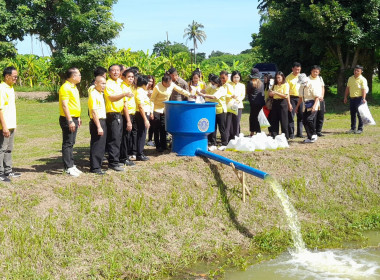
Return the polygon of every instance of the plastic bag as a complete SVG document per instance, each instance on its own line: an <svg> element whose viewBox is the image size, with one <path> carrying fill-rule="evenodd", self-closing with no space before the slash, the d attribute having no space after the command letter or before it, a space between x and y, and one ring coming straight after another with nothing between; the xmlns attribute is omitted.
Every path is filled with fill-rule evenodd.
<svg viewBox="0 0 380 280"><path fill-rule="evenodd" d="M238 102L237 104L236 100L232 99L229 103L228 101L227 108L227 112L234 113L232 114L238 115Z"/></svg>
<svg viewBox="0 0 380 280"><path fill-rule="evenodd" d="M195 103L200 104L201 104L205 103L205 99L201 96L197 95L196 98Z"/></svg>
<svg viewBox="0 0 380 280"><path fill-rule="evenodd" d="M358 107L358 110L364 125L376 125L376 124L369 110L369 108L367 102L366 102L362 104Z"/></svg>
<svg viewBox="0 0 380 280"><path fill-rule="evenodd" d="M269 121L267 119L267 117L266 117L264 112L262 108L261 111L260 111L258 116L258 120L260 124L260 127L269 127L270 125Z"/></svg>

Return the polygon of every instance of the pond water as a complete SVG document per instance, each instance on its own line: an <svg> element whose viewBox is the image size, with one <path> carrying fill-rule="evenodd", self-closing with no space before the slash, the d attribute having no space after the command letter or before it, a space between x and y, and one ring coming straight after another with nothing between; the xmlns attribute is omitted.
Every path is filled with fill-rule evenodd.
<svg viewBox="0 0 380 280"><path fill-rule="evenodd" d="M270 279L291 280L317 280L321 279L338 280L346 279L355 280L376 280L380 279L380 232L370 232L365 234L369 238L368 243L369 247L362 249L352 249L317 251L305 250L298 252L289 252L281 255L275 259L250 266L246 271L240 271L226 272L224 280L231 280Z"/></svg>

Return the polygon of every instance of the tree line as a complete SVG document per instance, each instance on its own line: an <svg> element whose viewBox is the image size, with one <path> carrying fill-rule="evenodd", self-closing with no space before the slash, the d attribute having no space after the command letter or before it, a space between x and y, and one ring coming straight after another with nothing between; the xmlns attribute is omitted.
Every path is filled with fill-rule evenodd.
<svg viewBox="0 0 380 280"><path fill-rule="evenodd" d="M315 64L321 65L325 82L330 85L337 85L339 91L342 95L347 76L352 73L352 68L357 64L362 64L365 70L364 74L371 88L373 70L380 67L380 0L369 0L365 2L350 0L259 0L260 20L261 24L259 33L252 35L251 48L238 55L232 55L216 49L207 59L205 53L196 53L197 42L203 42L207 36L201 29L203 25L194 21L184 31L184 37L193 43L192 50L182 43L166 41L155 44L151 54L141 51L133 52L129 49L117 50L112 41L124 26L113 19L112 8L117 0L56 1L44 0L35 1L19 0L0 0L0 50L1 66L11 64L23 69L24 77L20 80L31 85L42 82L34 77L38 69L48 69L46 79L58 84L65 70L74 65L80 68L83 75L83 88L92 80L92 70L98 65L107 66L114 62L139 67L144 71L160 76L166 68L174 65L186 79L195 67L201 68L206 76L211 71L217 72L221 70L240 70L245 78L254 64L260 62L275 62L283 72L290 71L291 65L295 60L301 62L305 71ZM50 68L43 68L40 58L30 55L22 57L18 55L14 43L16 39L21 40L27 35L33 35L50 47L52 55L43 61ZM33 63L38 64L34 69L28 69Z"/></svg>

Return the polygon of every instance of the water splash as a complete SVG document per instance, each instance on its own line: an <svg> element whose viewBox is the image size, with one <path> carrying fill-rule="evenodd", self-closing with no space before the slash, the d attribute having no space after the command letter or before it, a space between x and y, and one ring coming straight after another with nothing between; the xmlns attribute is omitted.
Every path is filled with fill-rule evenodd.
<svg viewBox="0 0 380 280"><path fill-rule="evenodd" d="M273 178L268 176L265 180L270 186L280 200L284 210L289 227L291 231L291 234L296 252L297 254L306 250L305 244L302 238L299 221L297 216L297 212L291 203L287 194L282 187L280 183Z"/></svg>
<svg viewBox="0 0 380 280"><path fill-rule="evenodd" d="M295 250L289 251L291 258L286 261L282 261L282 265L286 264L286 274L292 273L292 271L296 274L305 273L304 277L313 277L313 279L380 279L379 271L380 265L378 261L370 262L360 259L360 250L351 250L350 253L346 250L341 251L333 250L314 252L307 250L301 234L301 229L296 210L291 203L287 194L279 182L270 176L265 179L279 199L283 207L294 244Z"/></svg>

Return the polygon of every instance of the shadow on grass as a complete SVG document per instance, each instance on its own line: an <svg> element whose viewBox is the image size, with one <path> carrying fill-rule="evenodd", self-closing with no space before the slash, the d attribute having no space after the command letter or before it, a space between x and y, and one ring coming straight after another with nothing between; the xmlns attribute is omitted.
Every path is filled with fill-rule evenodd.
<svg viewBox="0 0 380 280"><path fill-rule="evenodd" d="M19 172L26 173L30 172L45 173L53 175L62 174L63 170L63 163L62 156L62 155L45 158L41 158L37 160L42 164L36 164L31 166L31 168L19 168L15 167L13 168L15 172ZM89 163L89 147L74 147L74 160L75 164L81 171L85 172L89 172L90 168ZM62 151L57 151L60 153Z"/></svg>
<svg viewBox="0 0 380 280"><path fill-rule="evenodd" d="M247 228L238 221L236 214L231 205L227 194L227 186L223 181L219 172L217 165L210 162L210 160L202 157L203 160L208 164L209 164L211 170L217 183L217 187L219 188L220 195L222 199L224 205L229 215L231 220L235 226L236 229L243 235L249 238L253 238L253 234L250 232L248 228Z"/></svg>

